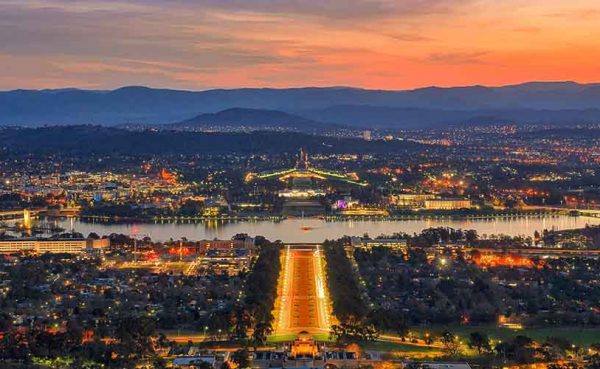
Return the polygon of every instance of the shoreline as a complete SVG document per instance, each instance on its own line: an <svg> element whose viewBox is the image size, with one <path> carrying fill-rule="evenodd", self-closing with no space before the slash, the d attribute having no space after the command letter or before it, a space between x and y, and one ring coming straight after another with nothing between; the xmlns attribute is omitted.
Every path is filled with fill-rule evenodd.
<svg viewBox="0 0 600 369"><path fill-rule="evenodd" d="M327 222L375 221L385 222L398 221L443 220L471 221L500 219L545 218L551 218L563 216L576 217L581 215L568 212L540 210L536 211L525 211L506 213L478 214L427 213L415 214L400 214L384 216L372 215L324 215L304 217L299 217L276 215L255 216L245 215L222 216L214 217L196 216L142 217L122 217L104 216L84 215L61 217L46 217L46 219L54 219L75 218L82 222L88 223L113 224L130 224L134 223L147 224L180 223L185 224L211 222L280 222L286 220L304 219L311 220L321 220Z"/></svg>

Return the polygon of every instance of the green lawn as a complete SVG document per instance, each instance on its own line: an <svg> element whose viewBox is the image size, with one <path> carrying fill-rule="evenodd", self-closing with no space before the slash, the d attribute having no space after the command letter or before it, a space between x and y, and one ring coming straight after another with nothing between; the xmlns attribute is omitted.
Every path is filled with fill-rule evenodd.
<svg viewBox="0 0 600 369"><path fill-rule="evenodd" d="M548 337L552 336L565 338L574 344L580 346L589 346L594 343L600 343L600 329L573 327L529 328L518 330L498 327L494 325L474 326L453 325L451 326L436 326L411 328L410 332L419 338L423 337L425 333L438 334L446 330L448 330L459 337L464 343L468 342L470 333L477 331L487 334L492 340L496 341L500 340L507 341L518 335L525 335L537 341L543 341ZM398 342L377 341L375 342L365 342L360 344L367 350L421 353L425 354L429 352L434 353L440 349L411 345ZM269 343L275 343L292 341L297 337L297 333L287 333L289 334L270 335L267 341ZM170 336L193 336L198 338L202 337L203 333L191 330L166 330L162 332ZM319 333L312 336L318 341L330 342L331 340L327 333Z"/></svg>
<svg viewBox="0 0 600 369"><path fill-rule="evenodd" d="M368 342L363 342L360 344L365 350L384 351L412 352L419 352L424 353L440 351L438 348L433 348L429 347L406 344L386 341L370 341Z"/></svg>
<svg viewBox="0 0 600 369"><path fill-rule="evenodd" d="M295 340L297 337L297 333L291 333L287 334L274 334L268 337L267 342L270 343L275 343L291 341ZM312 335L315 340L320 341L330 342L331 340L328 333L318 333Z"/></svg>
<svg viewBox="0 0 600 369"><path fill-rule="evenodd" d="M588 346L594 343L600 343L600 329L572 327L527 328L520 330L516 330L505 328L501 328L494 325L478 326L469 326L456 325L452 326L435 326L423 328L411 328L411 332L415 332L419 336L423 336L425 332L434 333L439 333L447 329L454 334L458 335L460 339L466 342L471 332L479 331L488 335L490 339L506 341L511 339L518 335L522 335L527 336L537 341L543 341L548 337L552 336L565 338L579 346Z"/></svg>

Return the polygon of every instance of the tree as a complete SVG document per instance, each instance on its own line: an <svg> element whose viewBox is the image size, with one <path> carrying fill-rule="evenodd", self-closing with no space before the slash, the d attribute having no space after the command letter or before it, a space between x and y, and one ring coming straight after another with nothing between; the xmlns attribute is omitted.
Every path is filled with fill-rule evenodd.
<svg viewBox="0 0 600 369"><path fill-rule="evenodd" d="M465 238L467 242L467 243L472 244L478 240L478 238L479 238L476 230L467 230L465 233Z"/></svg>
<svg viewBox="0 0 600 369"><path fill-rule="evenodd" d="M378 333L376 329L373 325L368 323L366 319L358 319L352 316L349 316L338 325L331 325L330 337L334 339L339 343L343 343L355 341L373 341L377 339Z"/></svg>
<svg viewBox="0 0 600 369"><path fill-rule="evenodd" d="M272 333L272 328L270 324L263 322L259 322L255 327L254 331L252 335L252 339L255 346L258 346L263 345L266 341L268 335Z"/></svg>
<svg viewBox="0 0 600 369"><path fill-rule="evenodd" d="M346 321L350 316L360 319L365 318L369 310L363 298L363 291L356 275L356 272L346 253L343 243L336 241L325 241L324 248L326 258L327 278L328 285L333 305L334 314L342 321Z"/></svg>
<svg viewBox="0 0 600 369"><path fill-rule="evenodd" d="M470 335L468 344L470 348L476 349L480 355L485 352L489 352L491 349L490 342L488 336L483 333L479 332L472 332Z"/></svg>
<svg viewBox="0 0 600 369"><path fill-rule="evenodd" d="M534 233L534 240L536 245L540 242L541 238L541 236L538 230L535 230Z"/></svg>
<svg viewBox="0 0 600 369"><path fill-rule="evenodd" d="M167 367L167 363L165 359L161 357L155 357L152 361L153 368L156 369L166 369Z"/></svg>
<svg viewBox="0 0 600 369"><path fill-rule="evenodd" d="M587 369L600 369L600 355L596 354L589 357L587 365L584 367Z"/></svg>
<svg viewBox="0 0 600 369"><path fill-rule="evenodd" d="M526 336L522 335L517 335L513 340L513 344L518 347L525 347L529 346L533 344L533 340L530 338Z"/></svg>
<svg viewBox="0 0 600 369"><path fill-rule="evenodd" d="M452 357L458 355L460 351L460 344L457 339L452 333L448 331L444 331L441 335L442 344L443 344L445 354Z"/></svg>
<svg viewBox="0 0 600 369"><path fill-rule="evenodd" d="M205 361L203 361L198 364L197 365L198 369L214 369L212 365L209 363Z"/></svg>
<svg viewBox="0 0 600 369"><path fill-rule="evenodd" d="M246 280L245 295L243 303L243 308L238 309L233 317L235 331L235 335L239 338L246 338L246 334L249 328L254 328L254 333L253 338L259 342L264 341L270 332L272 322L274 318L273 313L273 308L277 293L277 287L278 277L281 268L280 257L280 246L277 244L265 243L260 246L260 250L258 258Z"/></svg>
<svg viewBox="0 0 600 369"><path fill-rule="evenodd" d="M142 317L123 317L118 324L115 333L115 338L119 341L118 351L121 357L129 357L133 356L138 357L144 357L153 353L153 347L151 337L155 335L156 329L155 321L153 319Z"/></svg>
<svg viewBox="0 0 600 369"><path fill-rule="evenodd" d="M249 353L246 349L241 349L236 351L231 355L231 356L232 361L240 368L247 368L250 366Z"/></svg>

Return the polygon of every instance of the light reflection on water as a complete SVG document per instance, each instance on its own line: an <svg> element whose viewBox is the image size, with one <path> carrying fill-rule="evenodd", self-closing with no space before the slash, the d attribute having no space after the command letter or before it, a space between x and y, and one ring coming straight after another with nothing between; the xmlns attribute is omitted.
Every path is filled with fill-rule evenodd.
<svg viewBox="0 0 600 369"><path fill-rule="evenodd" d="M184 237L191 240L210 239L216 238L227 239L238 233L246 233L252 236L261 235L271 240L282 240L288 242L320 242L326 239L335 239L345 235L360 236L366 233L373 237L383 234L391 234L395 232L417 233L426 228L435 227L448 227L466 229L475 229L481 235L499 234L532 236L535 230L580 228L588 224L600 224L600 218L558 216L545 218L534 217L513 219L469 220L427 219L415 220L373 221L364 220L338 221L332 222L314 218L302 219L288 219L278 222L267 221L245 222L230 222L216 221L197 223L162 223L112 224L83 222L74 218L57 220L56 224L68 231L72 229L85 235L94 232L100 235L114 233L135 234L140 237L148 236L157 241L164 241L171 238L178 239Z"/></svg>

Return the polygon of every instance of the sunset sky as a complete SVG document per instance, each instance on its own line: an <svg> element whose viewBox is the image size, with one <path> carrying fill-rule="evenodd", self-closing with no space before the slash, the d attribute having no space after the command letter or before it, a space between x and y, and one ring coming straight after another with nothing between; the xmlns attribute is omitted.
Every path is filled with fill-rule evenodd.
<svg viewBox="0 0 600 369"><path fill-rule="evenodd" d="M600 82L600 1L596 0L308 0L97 0L0 0L0 89L73 87L105 89L128 85L141 85L198 90L221 87L355 86L368 88L401 89L427 86L502 85L527 81L572 80L580 82Z"/></svg>

